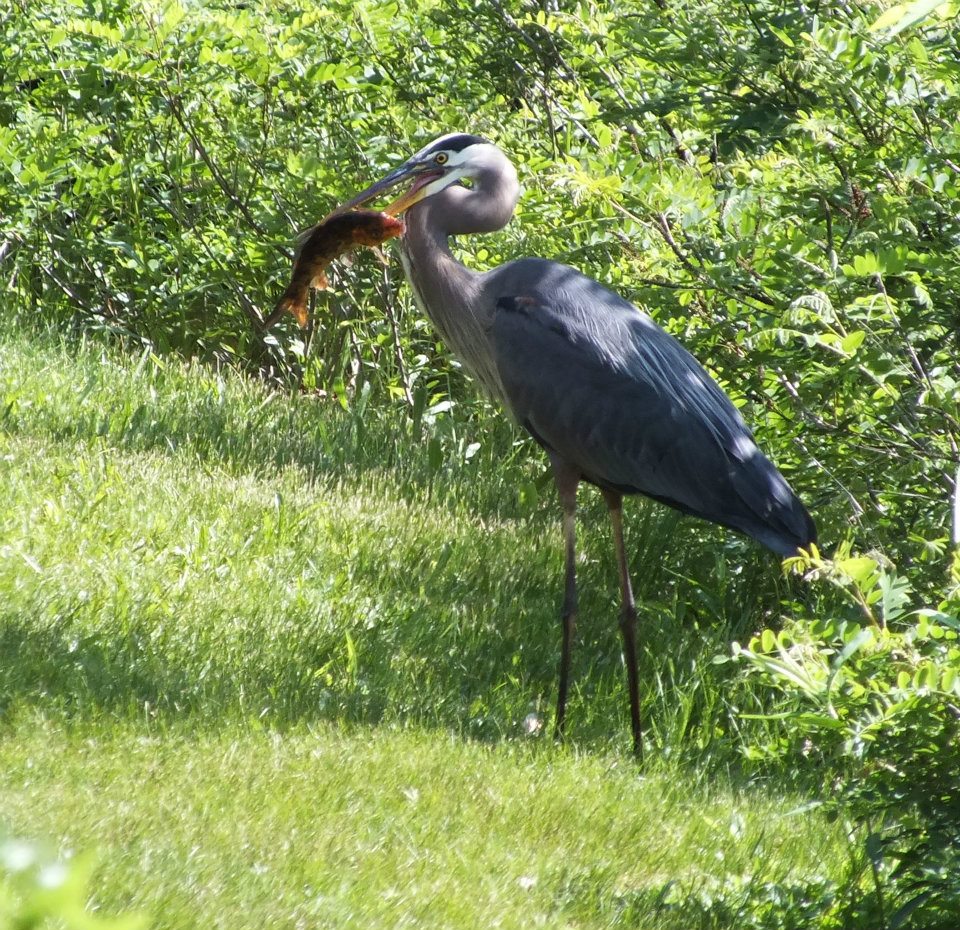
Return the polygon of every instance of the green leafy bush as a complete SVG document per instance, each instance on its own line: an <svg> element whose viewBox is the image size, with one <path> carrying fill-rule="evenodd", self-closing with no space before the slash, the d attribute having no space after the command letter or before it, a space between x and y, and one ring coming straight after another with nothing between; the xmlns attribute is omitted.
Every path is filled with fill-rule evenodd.
<svg viewBox="0 0 960 930"><path fill-rule="evenodd" d="M845 555L834 562L815 557L797 560L797 566L833 583L848 593L851 603L871 617L863 621L824 619L791 623L781 630L767 629L733 653L751 674L774 692L777 707L770 717L778 722L770 740L748 747L748 754L809 770L813 762L824 766L828 800L859 832L872 873L877 913L883 926L951 926L960 910L960 599L955 592L935 608L904 613L908 589L902 579L875 558ZM960 579L960 559L954 564L954 580Z"/></svg>
<svg viewBox="0 0 960 930"><path fill-rule="evenodd" d="M305 12L298 4L108 0L94 8L83 0L52 4L22 0L0 16L0 201L4 315L104 331L127 342L251 368L352 404L366 388L370 400L426 409L453 398L464 415L487 414L391 269L366 256L336 271L334 292L318 296L313 330L300 334L289 321L265 337L258 324L282 289L294 234L441 131L466 129L488 135L516 159L525 190L515 223L501 235L460 243L466 259L480 269L528 253L573 263L648 309L707 363L736 398L772 456L811 503L827 542L853 535L862 549L877 545L900 563L919 546L942 546L960 446L960 324L960 185L955 156L960 140L960 34L949 26L956 2L930 10L908 6L877 26L879 3L830 3L787 10L771 0L731 7L720 3L538 5L462 0L442 4L333 2ZM936 574L924 562L915 567L914 586L933 590Z"/></svg>

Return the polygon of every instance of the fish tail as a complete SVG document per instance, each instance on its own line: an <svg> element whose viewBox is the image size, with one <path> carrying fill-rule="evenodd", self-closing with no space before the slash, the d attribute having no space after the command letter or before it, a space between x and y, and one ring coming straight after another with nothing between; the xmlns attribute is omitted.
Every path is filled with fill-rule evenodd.
<svg viewBox="0 0 960 930"><path fill-rule="evenodd" d="M306 328L309 317L307 306L308 289L295 283L291 283L277 303L273 311L264 322L264 328L268 329L278 322L285 312L295 316L301 328Z"/></svg>
<svg viewBox="0 0 960 930"><path fill-rule="evenodd" d="M301 328L306 328L308 321L307 292L305 289L300 289L294 294L287 292L278 302L275 309L275 314L280 314L287 312L295 316Z"/></svg>
<svg viewBox="0 0 960 930"><path fill-rule="evenodd" d="M295 316L301 328L306 328L309 322L308 297L310 288L321 289L328 289L329 283L324 271L320 271L309 280L304 280L303 276L297 276L289 285L277 303L272 313L264 320L263 329L270 329L286 312Z"/></svg>

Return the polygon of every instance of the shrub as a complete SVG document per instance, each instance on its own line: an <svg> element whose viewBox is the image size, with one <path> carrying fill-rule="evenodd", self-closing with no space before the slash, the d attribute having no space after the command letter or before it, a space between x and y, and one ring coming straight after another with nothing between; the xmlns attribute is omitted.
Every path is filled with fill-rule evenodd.
<svg viewBox="0 0 960 930"><path fill-rule="evenodd" d="M910 588L891 569L872 557L852 557L844 551L838 559L806 558L795 560L795 567L828 580L848 594L851 604L868 615L863 621L824 619L791 622L778 632L767 628L745 647L734 645L734 655L752 676L774 692L777 708L769 717L779 723L778 736L747 748L752 757L774 758L786 765L809 768L812 760L823 764L827 800L856 829L871 870L877 912L884 927L952 927L960 910L960 599L954 591L934 608L903 612ZM960 558L954 564L954 581L960 576Z"/></svg>

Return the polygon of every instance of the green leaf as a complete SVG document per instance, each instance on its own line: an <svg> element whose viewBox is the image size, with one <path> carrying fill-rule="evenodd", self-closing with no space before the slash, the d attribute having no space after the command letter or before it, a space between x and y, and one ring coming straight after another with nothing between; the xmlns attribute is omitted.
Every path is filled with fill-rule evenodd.
<svg viewBox="0 0 960 930"><path fill-rule="evenodd" d="M767 23L767 27L773 35L775 35L783 44L789 48L794 48L795 44L792 38L783 30L779 29L770 23Z"/></svg>
<svg viewBox="0 0 960 930"><path fill-rule="evenodd" d="M876 254L870 253L858 255L853 258L852 264L844 265L843 270L848 277L869 277L880 273L882 270L879 258Z"/></svg>
<svg viewBox="0 0 960 930"><path fill-rule="evenodd" d="M909 919L917 909L927 902L934 893L932 890L926 890L914 896L894 912L890 917L888 923L890 930L896 930L907 925Z"/></svg>
<svg viewBox="0 0 960 930"><path fill-rule="evenodd" d="M433 435L428 442L428 464L431 472L435 473L440 471L444 462L444 453L442 443L439 437Z"/></svg>
<svg viewBox="0 0 960 930"><path fill-rule="evenodd" d="M867 333L863 330L858 330L850 333L841 340L841 349L848 355L852 355L856 350L864 341Z"/></svg>
<svg viewBox="0 0 960 930"><path fill-rule="evenodd" d="M868 557L853 557L836 562L837 568L860 587L871 581L878 571L879 565L875 559Z"/></svg>
<svg viewBox="0 0 960 930"><path fill-rule="evenodd" d="M861 649L873 641L875 637L871 629L867 628L861 630L847 643L832 663L835 670L837 670L842 666L854 655Z"/></svg>
<svg viewBox="0 0 960 930"><path fill-rule="evenodd" d="M924 19L936 10L949 8L949 3L944 0L916 0L912 3L900 4L891 7L882 14L869 28L871 32L885 32L888 39L893 37Z"/></svg>

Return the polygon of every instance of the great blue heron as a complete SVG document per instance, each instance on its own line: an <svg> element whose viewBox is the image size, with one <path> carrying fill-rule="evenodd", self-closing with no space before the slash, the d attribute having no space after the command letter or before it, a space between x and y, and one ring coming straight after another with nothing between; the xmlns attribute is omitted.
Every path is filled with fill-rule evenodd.
<svg viewBox="0 0 960 930"><path fill-rule="evenodd" d="M637 667L636 612L622 530L622 497L639 493L685 512L745 533L783 557L814 543L817 534L811 517L774 465L761 453L734 405L688 351L633 305L569 266L539 258L518 259L481 274L470 270L451 255L450 236L498 231L511 219L520 191L515 168L499 148L479 136L454 132L431 142L391 173L340 207L336 213L362 205L409 180L414 183L385 211L406 216L401 251L406 277L420 306L465 367L547 451L562 506L565 549L565 588L555 734L563 736L572 642L577 614L575 563L575 510L578 484L584 480L600 488L610 512L621 590L620 624L628 682L634 751L639 754L642 746Z"/></svg>

